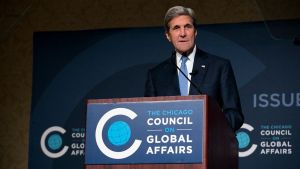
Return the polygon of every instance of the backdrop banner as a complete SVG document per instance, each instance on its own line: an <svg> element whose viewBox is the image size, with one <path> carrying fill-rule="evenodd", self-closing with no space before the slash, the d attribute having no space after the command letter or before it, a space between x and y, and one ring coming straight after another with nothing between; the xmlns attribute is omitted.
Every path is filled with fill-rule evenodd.
<svg viewBox="0 0 300 169"><path fill-rule="evenodd" d="M166 40L163 27L155 27L151 28L111 29L78 31L50 32L34 32L33 57L33 75L32 108L30 124L29 157L29 169L63 169L67 168L78 169L83 169L84 165L85 133L85 124L88 99L115 98L143 97L144 88L147 70L171 56L173 48L170 43ZM198 25L197 46L203 50L212 54L229 59L231 61L239 88L245 123L237 133L237 138L239 142L239 161L240 169L263 169L267 168L278 169L299 169L300 131L300 82L300 46L296 46L291 39L278 38L270 32L263 22L254 23L221 24L213 25ZM278 26L273 28L284 34L291 30L283 24L290 21L274 21ZM300 31L300 19L293 22L296 29Z"/></svg>

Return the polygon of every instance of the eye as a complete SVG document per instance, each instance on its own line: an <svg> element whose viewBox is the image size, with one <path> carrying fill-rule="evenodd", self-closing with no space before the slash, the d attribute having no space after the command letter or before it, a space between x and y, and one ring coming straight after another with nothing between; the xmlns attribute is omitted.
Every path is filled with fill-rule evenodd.
<svg viewBox="0 0 300 169"><path fill-rule="evenodd" d="M183 26L188 29L192 29L194 26L190 24L186 24L188 25Z"/></svg>
<svg viewBox="0 0 300 169"><path fill-rule="evenodd" d="M180 28L178 25L175 25L172 29L172 30L176 30Z"/></svg>

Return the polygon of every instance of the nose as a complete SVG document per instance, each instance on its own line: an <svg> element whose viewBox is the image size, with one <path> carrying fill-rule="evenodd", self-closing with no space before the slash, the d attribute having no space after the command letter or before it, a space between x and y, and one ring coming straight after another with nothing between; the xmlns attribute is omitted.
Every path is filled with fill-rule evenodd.
<svg viewBox="0 0 300 169"><path fill-rule="evenodd" d="M180 35L181 37L185 37L186 36L186 32L185 28L181 28L180 31Z"/></svg>

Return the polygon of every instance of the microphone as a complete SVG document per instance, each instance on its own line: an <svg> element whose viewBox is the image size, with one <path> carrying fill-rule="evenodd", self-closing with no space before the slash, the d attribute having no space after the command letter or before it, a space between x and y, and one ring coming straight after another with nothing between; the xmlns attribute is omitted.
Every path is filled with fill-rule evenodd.
<svg viewBox="0 0 300 169"><path fill-rule="evenodd" d="M194 70L190 73L189 73L191 76L196 75L198 72L198 70Z"/></svg>
<svg viewBox="0 0 300 169"><path fill-rule="evenodd" d="M173 60L172 62L180 72L180 74L181 72L184 76L196 90L201 96L202 94L202 93L196 84L190 80L184 72L180 69L176 63L175 64ZM198 70L195 70L190 73L188 73L192 76L197 74L198 72Z"/></svg>

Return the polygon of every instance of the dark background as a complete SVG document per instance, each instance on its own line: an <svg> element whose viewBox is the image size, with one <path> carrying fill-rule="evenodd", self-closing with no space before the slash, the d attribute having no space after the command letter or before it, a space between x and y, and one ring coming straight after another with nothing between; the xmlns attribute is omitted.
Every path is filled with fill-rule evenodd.
<svg viewBox="0 0 300 169"><path fill-rule="evenodd" d="M55 125L63 127L70 133L73 128L85 128L86 99L106 98L142 97L145 83L147 70L171 55L172 47L162 35L164 27L154 27L152 28L110 29L105 30L54 32L39 32L34 34L33 83L32 108L30 126L29 168L33 169L37 167L62 169L68 167L81 169L83 165L83 157L71 157L69 152L58 159L51 159L42 153L39 144L42 133L48 128ZM299 167L299 161L295 160L299 157L299 137L300 125L296 122L300 117L299 113L300 99L295 96L291 99L291 94L295 95L300 93L299 65L300 47L293 44L293 41L288 39L274 40L266 30L264 22L250 23L224 24L198 25L198 33L197 46L206 51L231 60L240 93L245 122L254 128L253 132L246 131L250 137L250 142L248 146L238 151L245 151L253 144L257 144L258 148L249 156L240 158L240 169L247 169L253 168L260 169L269 168L280 169L284 168L295 169ZM290 141L292 154L260 154L263 148L260 144L266 137L270 141L274 141L272 136L267 137L260 134L262 125L291 125L291 136L278 136L279 141ZM253 96L262 94L285 94L285 103L293 103L288 107L281 104L275 107L254 107ZM277 21L270 24L288 25L290 21ZM73 142L69 140L67 134L64 145L69 145ZM285 27L275 26L277 30L286 31ZM298 23L297 27L300 31L300 21L293 20L292 23ZM265 101L258 100L258 104L265 104ZM269 104L277 102L268 99Z"/></svg>

